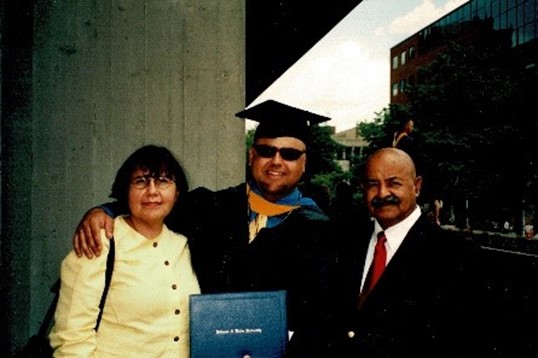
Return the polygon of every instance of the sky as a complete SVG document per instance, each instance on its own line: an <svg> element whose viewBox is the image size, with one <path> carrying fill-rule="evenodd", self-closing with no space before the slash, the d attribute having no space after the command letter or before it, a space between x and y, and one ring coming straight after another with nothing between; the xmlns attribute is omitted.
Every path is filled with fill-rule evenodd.
<svg viewBox="0 0 538 358"><path fill-rule="evenodd" d="M273 99L284 103L332 118L327 124L336 127L336 132L354 128L359 122L372 121L379 112L390 103L390 50L389 49L469 0L364 0L356 7L310 50L248 106L250 107L269 99ZM247 121L247 129L253 128L256 122Z"/></svg>

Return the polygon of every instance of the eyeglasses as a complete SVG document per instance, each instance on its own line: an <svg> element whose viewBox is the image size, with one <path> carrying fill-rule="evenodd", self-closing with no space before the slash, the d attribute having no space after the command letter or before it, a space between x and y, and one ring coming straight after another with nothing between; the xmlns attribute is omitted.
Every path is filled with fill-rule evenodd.
<svg viewBox="0 0 538 358"><path fill-rule="evenodd" d="M252 145L260 157L267 158L273 158L278 152L282 158L287 161L294 161L299 159L306 151L304 150L300 150L293 148L284 147L282 148L278 148L273 146L260 144Z"/></svg>
<svg viewBox="0 0 538 358"><path fill-rule="evenodd" d="M138 189L144 189L148 187L153 179L154 184L157 189L166 189L170 187L175 181L169 177L163 176L155 176L157 177L149 176L137 176L131 180L131 185Z"/></svg>

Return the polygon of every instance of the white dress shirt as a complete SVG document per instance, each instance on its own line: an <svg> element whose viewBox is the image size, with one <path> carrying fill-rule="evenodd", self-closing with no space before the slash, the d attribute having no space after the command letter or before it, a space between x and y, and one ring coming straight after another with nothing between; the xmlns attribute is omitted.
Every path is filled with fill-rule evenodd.
<svg viewBox="0 0 538 358"><path fill-rule="evenodd" d="M415 223L421 215L421 208L417 205L412 213L402 221L395 225L383 230L377 220L374 220L374 230L371 237L367 252L361 285L361 290L372 262L378 233L384 231L387 240L385 244L386 250L387 250L386 265L388 265L390 261L406 236L410 229Z"/></svg>

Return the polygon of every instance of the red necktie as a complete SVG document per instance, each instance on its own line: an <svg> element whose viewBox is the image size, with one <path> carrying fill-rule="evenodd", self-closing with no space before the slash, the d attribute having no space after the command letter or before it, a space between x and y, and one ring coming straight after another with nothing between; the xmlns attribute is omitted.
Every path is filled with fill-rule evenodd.
<svg viewBox="0 0 538 358"><path fill-rule="evenodd" d="M373 288L374 287L386 266L386 250L385 243L387 239L383 231L382 231L377 234L377 242L375 246L374 257L361 292L359 299L359 307L366 297Z"/></svg>

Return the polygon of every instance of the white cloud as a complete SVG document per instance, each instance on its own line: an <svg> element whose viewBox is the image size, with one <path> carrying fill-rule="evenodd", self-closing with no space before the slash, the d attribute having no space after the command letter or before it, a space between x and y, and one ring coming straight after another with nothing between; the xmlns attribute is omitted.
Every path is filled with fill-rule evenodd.
<svg viewBox="0 0 538 358"><path fill-rule="evenodd" d="M390 48L469 0L422 0L418 1L364 0L357 7L293 66L278 79L250 105L256 104L268 99L273 99L333 118L328 124L335 126L337 131L353 128L358 122L370 120L390 102ZM254 122L248 121L247 128L252 128Z"/></svg>
<svg viewBox="0 0 538 358"><path fill-rule="evenodd" d="M294 70L289 70L252 103L253 105L270 98L340 120L336 123L329 123L337 126L337 130L347 129L355 126L357 122L370 119L374 116L371 108L374 104L379 111L388 102L388 95L378 95L388 91L388 80L386 76L388 61L381 61L371 57L369 51L354 40L347 40L327 47L322 47L304 57L294 66ZM301 71L296 71L295 67L299 67Z"/></svg>
<svg viewBox="0 0 538 358"><path fill-rule="evenodd" d="M420 4L404 15L396 18L389 24L388 29L389 33L402 38L398 42L406 38L415 33L424 27L427 26L454 9L467 2L469 0L455 0L447 1L443 6L439 7L435 4L433 0L423 0Z"/></svg>

